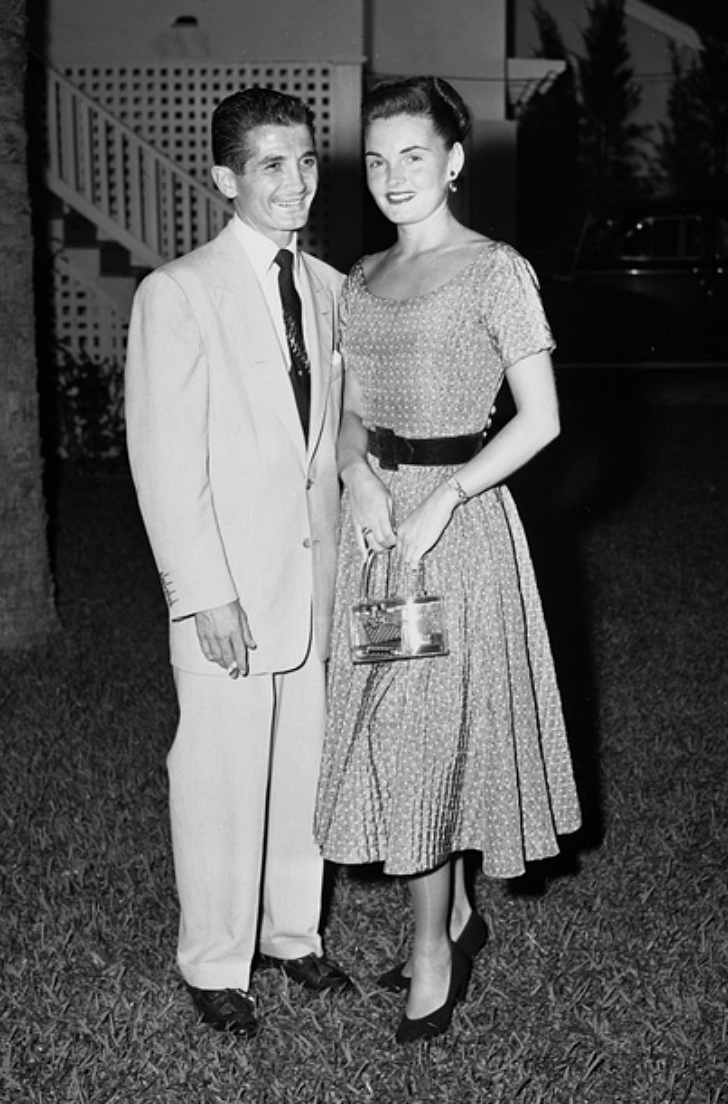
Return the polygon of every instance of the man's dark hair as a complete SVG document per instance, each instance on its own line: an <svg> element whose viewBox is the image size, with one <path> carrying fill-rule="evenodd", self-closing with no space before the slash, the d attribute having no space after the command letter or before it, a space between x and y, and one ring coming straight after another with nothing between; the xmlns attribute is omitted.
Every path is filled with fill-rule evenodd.
<svg viewBox="0 0 728 1104"><path fill-rule="evenodd" d="M262 126L289 126L304 125L308 127L313 138L314 130L313 112L305 102L296 97L269 88L251 87L232 94L219 103L213 113L211 125L211 139L214 164L229 168L237 174L242 174L249 154L248 133L255 128Z"/></svg>

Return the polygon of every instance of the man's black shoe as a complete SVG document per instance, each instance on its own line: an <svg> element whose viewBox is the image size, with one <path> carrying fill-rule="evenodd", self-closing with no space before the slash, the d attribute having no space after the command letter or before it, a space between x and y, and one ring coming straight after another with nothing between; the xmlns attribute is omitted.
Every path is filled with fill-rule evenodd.
<svg viewBox="0 0 728 1104"><path fill-rule="evenodd" d="M283 970L289 978L303 985L310 990L317 992L328 990L342 990L351 988L352 982L343 969L324 956L317 956L313 952L306 957L291 959L282 959L272 956L260 955L260 963L265 966L276 966Z"/></svg>
<svg viewBox="0 0 728 1104"><path fill-rule="evenodd" d="M237 989L208 990L187 986L201 1021L220 1031L250 1037L255 1034L258 1026L255 1014L254 1002L244 991Z"/></svg>

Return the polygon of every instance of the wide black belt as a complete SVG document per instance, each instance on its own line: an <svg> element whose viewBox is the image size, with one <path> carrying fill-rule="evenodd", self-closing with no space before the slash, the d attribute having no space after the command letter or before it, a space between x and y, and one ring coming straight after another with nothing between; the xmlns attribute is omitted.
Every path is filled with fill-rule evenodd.
<svg viewBox="0 0 728 1104"><path fill-rule="evenodd" d="M463 464L479 453L483 446L483 432L453 437L424 438L420 439L399 437L390 429L379 427L368 429L368 451L378 459L381 468L389 470L397 470L400 464L418 466L441 466Z"/></svg>

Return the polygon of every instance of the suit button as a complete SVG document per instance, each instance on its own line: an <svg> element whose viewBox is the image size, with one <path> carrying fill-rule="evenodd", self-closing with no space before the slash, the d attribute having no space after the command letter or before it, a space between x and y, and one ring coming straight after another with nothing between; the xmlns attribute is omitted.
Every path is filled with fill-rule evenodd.
<svg viewBox="0 0 728 1104"><path fill-rule="evenodd" d="M309 478L306 482L306 490L310 490L313 485L313 480Z"/></svg>
<svg viewBox="0 0 728 1104"><path fill-rule="evenodd" d="M308 549L312 547L312 542L310 538L305 538L303 542L303 547Z"/></svg>

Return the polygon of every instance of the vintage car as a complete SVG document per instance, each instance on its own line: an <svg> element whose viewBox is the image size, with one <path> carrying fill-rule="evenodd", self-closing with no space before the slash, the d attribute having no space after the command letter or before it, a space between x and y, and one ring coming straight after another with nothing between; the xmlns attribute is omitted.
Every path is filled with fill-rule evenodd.
<svg viewBox="0 0 728 1104"><path fill-rule="evenodd" d="M556 364L728 364L728 205L670 200L631 200L612 205L599 217L590 221L568 272L540 275L544 304L557 341Z"/></svg>

